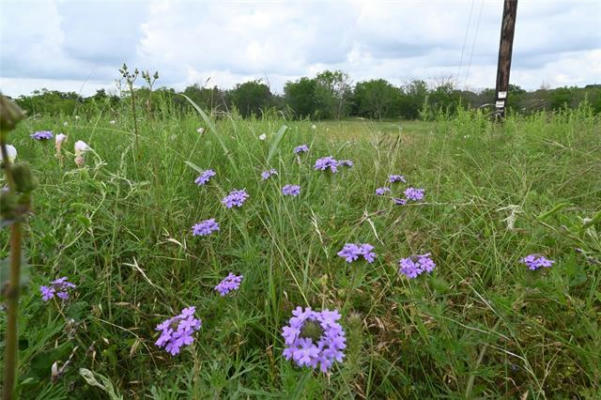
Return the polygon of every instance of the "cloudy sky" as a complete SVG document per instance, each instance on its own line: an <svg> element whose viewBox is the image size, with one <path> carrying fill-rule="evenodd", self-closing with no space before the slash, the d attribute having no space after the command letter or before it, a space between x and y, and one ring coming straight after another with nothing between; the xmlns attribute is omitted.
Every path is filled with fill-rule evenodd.
<svg viewBox="0 0 601 400"><path fill-rule="evenodd" d="M195 83L221 86L227 88L250 79L262 79L276 92L281 92L286 81L316 74L325 69L340 69L348 73L354 82L381 77L399 85L418 78L434 83L451 77L458 87L476 89L494 86L503 0L412 0L383 2L374 0L305 1L234 1L46 0L0 0L0 91L14 97L41 88L75 91L87 96L99 88L114 89L119 67L124 61L130 66L161 73L158 85L180 89ZM511 82L528 89L601 83L601 0L520 0L516 27Z"/></svg>

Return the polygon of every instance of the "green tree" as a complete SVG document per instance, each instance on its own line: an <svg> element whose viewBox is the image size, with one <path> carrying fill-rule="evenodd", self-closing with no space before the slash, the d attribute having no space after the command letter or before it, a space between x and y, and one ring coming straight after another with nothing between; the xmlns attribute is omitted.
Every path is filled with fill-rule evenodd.
<svg viewBox="0 0 601 400"><path fill-rule="evenodd" d="M383 79L360 82L355 85L353 100L355 115L371 118L375 118L379 119L397 117L400 115L401 96L401 90Z"/></svg>
<svg viewBox="0 0 601 400"><path fill-rule="evenodd" d="M315 116L317 108L316 97L317 82L315 80L305 77L303 77L297 81L288 81L285 85L284 91L285 95L284 97L285 101L292 109L296 117L300 118L311 117Z"/></svg>
<svg viewBox="0 0 601 400"><path fill-rule="evenodd" d="M268 86L259 80L255 80L236 85L236 87L229 92L229 95L233 106L234 104L243 117L247 117L251 115L260 115L261 112L272 105L272 94Z"/></svg>

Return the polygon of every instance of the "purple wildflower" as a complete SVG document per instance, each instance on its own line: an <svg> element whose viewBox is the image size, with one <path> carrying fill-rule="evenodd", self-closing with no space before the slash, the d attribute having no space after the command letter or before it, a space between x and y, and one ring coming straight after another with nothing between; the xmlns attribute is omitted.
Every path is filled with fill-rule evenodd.
<svg viewBox="0 0 601 400"><path fill-rule="evenodd" d="M376 254L372 250L375 248L371 245L366 243L362 244L346 243L342 250L337 253L337 255L345 259L346 262L350 263L356 260L361 256L369 263L371 263L375 260Z"/></svg>
<svg viewBox="0 0 601 400"><path fill-rule="evenodd" d="M238 289L240 285L243 278L243 274L238 276L232 273L229 273L228 276L223 279L215 288L216 291L220 293L221 296L224 296L230 292Z"/></svg>
<svg viewBox="0 0 601 400"><path fill-rule="evenodd" d="M548 259L541 255L535 254L531 254L521 259L521 262L527 266L531 270L536 270L542 267L548 268L552 266L555 261Z"/></svg>
<svg viewBox="0 0 601 400"><path fill-rule="evenodd" d="M215 219L211 218L200 222L192 226L193 236L205 236L210 234L215 231L219 231L219 226Z"/></svg>
<svg viewBox="0 0 601 400"><path fill-rule="evenodd" d="M41 141L42 140L49 140L53 138L53 133L50 131L38 131L30 135L31 138Z"/></svg>
<svg viewBox="0 0 601 400"><path fill-rule="evenodd" d="M42 297L43 301L48 301L56 296L57 297L63 300L67 300L69 297L69 290L76 288L76 285L72 283L67 281L68 277L62 277L50 282L50 286L40 286L40 290Z"/></svg>
<svg viewBox="0 0 601 400"><path fill-rule="evenodd" d="M419 255L401 259L399 262L399 273L404 274L407 278L411 279L415 278L421 274L425 272L430 273L434 269L436 265L430 256L430 252L425 254Z"/></svg>
<svg viewBox="0 0 601 400"><path fill-rule="evenodd" d="M297 197L300 193L300 186L296 185L292 185L288 184L283 187L282 190L283 195Z"/></svg>
<svg viewBox="0 0 601 400"><path fill-rule="evenodd" d="M216 175L215 171L211 169L202 172L195 180L195 184L199 185L204 185L209 182L210 178Z"/></svg>
<svg viewBox="0 0 601 400"><path fill-rule="evenodd" d="M332 173L336 173L337 172L337 168L339 165L338 161L333 158L334 157L329 156L318 159L315 164L314 169L318 170L325 171L329 169Z"/></svg>
<svg viewBox="0 0 601 400"><path fill-rule="evenodd" d="M340 160L338 163L339 166L344 166L350 168L352 168L354 166L354 162L351 160Z"/></svg>
<svg viewBox="0 0 601 400"><path fill-rule="evenodd" d="M386 193L390 192L392 190L388 187L380 187L375 190L376 195L381 196L382 196Z"/></svg>
<svg viewBox="0 0 601 400"><path fill-rule="evenodd" d="M158 348L163 348L172 355L176 355L181 351L181 347L185 345L189 345L194 342L193 334L201 328L202 321L194 317L195 307L189 307L183 309L180 314L164 321L158 325L155 330L162 332L155 344Z"/></svg>
<svg viewBox="0 0 601 400"><path fill-rule="evenodd" d="M407 203L406 199L400 198L394 198L393 200L396 205L405 205Z"/></svg>
<svg viewBox="0 0 601 400"><path fill-rule="evenodd" d="M269 178L273 175L277 175L278 173L276 169L269 169L271 170L266 170L261 173L262 180L266 180Z"/></svg>
<svg viewBox="0 0 601 400"><path fill-rule="evenodd" d="M423 199L424 197L424 193L425 189L419 189L411 187L407 188L404 192L404 194L407 200L415 201L419 201Z"/></svg>
<svg viewBox="0 0 601 400"><path fill-rule="evenodd" d="M404 176L402 175L389 175L389 182L391 183L395 183L399 182L406 183L406 180Z"/></svg>
<svg viewBox="0 0 601 400"><path fill-rule="evenodd" d="M237 207L241 207L246 200L249 196L247 192L243 189L244 190L234 190L229 193L226 197L222 199L222 203L228 208Z"/></svg>
<svg viewBox="0 0 601 400"><path fill-rule="evenodd" d="M297 307L293 312L288 325L283 328L282 333L285 344L283 355L287 360L291 359L300 367L319 368L324 373L328 371L335 361L342 362L344 355L343 351L346 347L346 340L345 333L341 325L337 322L341 317L337 310L331 311L326 309L320 312L314 311L309 307L305 308Z"/></svg>
<svg viewBox="0 0 601 400"><path fill-rule="evenodd" d="M309 148L305 143L294 148L294 154L298 154L308 152L309 150Z"/></svg>

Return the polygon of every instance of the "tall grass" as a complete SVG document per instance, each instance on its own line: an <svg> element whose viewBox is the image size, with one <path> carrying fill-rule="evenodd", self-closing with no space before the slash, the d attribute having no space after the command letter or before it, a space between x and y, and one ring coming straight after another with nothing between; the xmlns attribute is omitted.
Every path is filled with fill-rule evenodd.
<svg viewBox="0 0 601 400"><path fill-rule="evenodd" d="M321 123L286 121L274 116L244 120L234 116L220 120L204 119L196 112L178 115L163 104L153 119L139 119L139 158L135 156L131 116L119 113L113 126L105 112L92 119L43 118L25 120L13 136L21 159L29 160L41 180L27 237L31 282L22 299L19 393L26 399L106 398L107 394L83 380L78 368L86 368L104 378L126 398L309 398L594 398L600 395L601 368L600 297L601 123L586 108L549 115L509 118L504 125L492 125L483 114L467 112L429 124L360 122ZM349 345L344 362L325 375L294 367L282 357L281 328L297 305L340 310ZM155 347L155 324L193 304L204 324L193 346L175 358ZM95 150L86 155L87 168L79 169L67 162L62 168L53 156L52 144L31 141L27 134L40 128L67 132L70 144L81 138ZM392 173L403 173L411 186L426 188L426 201L401 207L373 193ZM67 303L44 304L37 287L61 275L78 284L77 296ZM410 281L397 274L399 258L430 251L438 266L433 273ZM347 264L335 254L349 241L376 245L377 262ZM355 161L355 167L332 176L313 170L314 159L327 155ZM221 298L212 289L229 271L245 275L240 291L231 297ZM551 269L532 272L518 262L522 256L537 251L557 261ZM228 210L219 202L228 191L245 188L251 197L241 209ZM201 238L191 236L191 225L211 217L221 224L219 234ZM204 188L192 184L198 169L214 168L218 175ZM282 197L280 188L288 183L302 186L299 198ZM291 149L304 142L311 145L311 152L296 159ZM260 171L275 167L280 175L262 183ZM51 377L52 365L70 361L60 376ZM7 253L7 233L0 232L0 257ZM392 186L396 195L406 186Z"/></svg>

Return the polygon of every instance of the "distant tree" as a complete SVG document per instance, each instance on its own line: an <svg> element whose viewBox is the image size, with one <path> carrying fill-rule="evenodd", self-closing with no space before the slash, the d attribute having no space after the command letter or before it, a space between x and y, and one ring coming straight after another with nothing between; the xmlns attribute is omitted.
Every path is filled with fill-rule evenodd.
<svg viewBox="0 0 601 400"><path fill-rule="evenodd" d="M349 76L341 71L330 71L326 70L318 74L315 79L317 85L316 87L315 100L318 105L318 110L320 118L334 118L339 119L349 114L350 110L352 94L352 89Z"/></svg>
<svg viewBox="0 0 601 400"><path fill-rule="evenodd" d="M299 118L312 117L316 114L317 107L316 96L317 83L315 80L305 77L304 77L296 81L289 81L285 84L284 91L285 94L284 99L294 112L295 116Z"/></svg>
<svg viewBox="0 0 601 400"><path fill-rule="evenodd" d="M426 82L422 80L415 80L403 87L401 98L400 110L401 116L405 119L419 119L420 111L424 104L428 95L428 88Z"/></svg>
<svg viewBox="0 0 601 400"><path fill-rule="evenodd" d="M552 110L557 110L562 108L567 107L573 108L576 104L576 91L571 88L565 87L550 90L550 106Z"/></svg>
<svg viewBox="0 0 601 400"><path fill-rule="evenodd" d="M378 119L396 117L400 115L401 96L402 96L401 90L383 79L360 82L355 85L353 100L354 108L354 114L365 117Z"/></svg>
<svg viewBox="0 0 601 400"><path fill-rule="evenodd" d="M243 117L247 117L251 115L260 115L262 110L266 109L272 105L272 95L268 86L259 80L255 80L236 85L236 87L229 92L229 96L233 105L234 104Z"/></svg>

